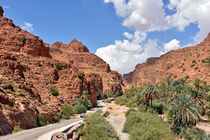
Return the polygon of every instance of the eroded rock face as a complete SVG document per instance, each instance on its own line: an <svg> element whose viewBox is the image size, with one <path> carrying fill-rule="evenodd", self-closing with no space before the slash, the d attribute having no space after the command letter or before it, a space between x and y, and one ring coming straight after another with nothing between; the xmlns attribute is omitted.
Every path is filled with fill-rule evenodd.
<svg viewBox="0 0 210 140"><path fill-rule="evenodd" d="M0 17L0 41L1 47L0 45L0 50L5 50L5 47L7 51L12 51L22 53L24 53L28 55L36 56L40 56L51 57L49 53L49 48L46 47L43 42L39 37L33 35L28 32L21 29L13 24L12 20L8 19L9 18Z"/></svg>
<svg viewBox="0 0 210 140"><path fill-rule="evenodd" d="M74 104L81 96L84 90L89 92L91 101L95 107L97 103L97 92L105 92L110 93L121 92L121 87L122 83L121 76L116 72L111 71L108 64L94 54L89 53L88 48L76 40L74 40L67 44L65 44L58 42L52 45L46 44L38 37L31 34L21 29L13 24L12 20L0 16L0 135L11 133L15 127L19 126L24 129L27 129L37 127L37 115L40 114L44 115L45 121L54 122L54 116L59 110L64 103ZM57 88L59 92L59 96L53 96L50 92L50 88L54 87ZM83 78L79 78L76 76L78 72L83 72ZM59 67L55 65L59 61L63 65Z"/></svg>
<svg viewBox="0 0 210 140"><path fill-rule="evenodd" d="M4 12L2 7L0 5L0 16L3 17Z"/></svg>
<svg viewBox="0 0 210 140"><path fill-rule="evenodd" d="M133 86L137 86L141 83L158 83L162 82L165 78L169 76L176 79L184 78L186 75L190 76L189 80L192 80L196 78L200 78L200 79L205 81L210 84L210 69L208 65L208 64L203 62L204 60L207 61L206 59L210 56L210 33L205 40L204 38L204 41L197 45L192 47L187 47L182 49L176 50L171 51L165 54L158 58L149 58L145 63L139 64L136 67L134 71L124 76L124 83L125 83L127 87Z"/></svg>
<svg viewBox="0 0 210 140"><path fill-rule="evenodd" d="M85 74L94 73L99 75L102 79L103 88L103 92L107 94L114 94L117 92L122 95L122 84L123 86L121 75L115 71L111 71L109 65L100 58L97 56L89 52L86 46L74 39L74 40L67 44L64 44L60 42L56 42L52 45L48 45L50 49L50 55L55 59L60 61L64 61L78 68L78 71L84 72Z"/></svg>

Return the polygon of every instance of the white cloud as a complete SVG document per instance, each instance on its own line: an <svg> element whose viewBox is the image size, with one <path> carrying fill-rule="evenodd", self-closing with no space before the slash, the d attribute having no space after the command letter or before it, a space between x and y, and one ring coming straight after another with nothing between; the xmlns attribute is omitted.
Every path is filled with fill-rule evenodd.
<svg viewBox="0 0 210 140"><path fill-rule="evenodd" d="M6 5L4 5L2 6L6 9L9 9L10 7Z"/></svg>
<svg viewBox="0 0 210 140"><path fill-rule="evenodd" d="M144 42L146 38L146 34L144 33L135 32L133 36L133 40L132 41L126 40L121 41L119 40L115 41L115 43L111 45L97 49L96 54L96 55L100 57L109 64L110 64L111 69L115 70L121 73L127 73L134 69L136 65L137 64L144 61L146 59L150 57L159 56L160 56L161 52L160 51L157 47L157 42L158 41L149 39L147 43L146 44L142 43Z"/></svg>
<svg viewBox="0 0 210 140"><path fill-rule="evenodd" d="M169 6L167 6L171 9L172 9L176 10L175 14L166 17L166 20L169 22L167 23L173 27L177 27L180 31L182 31L191 23L197 23L200 31L198 32L194 38L194 41L198 43L199 42L203 40L206 37L210 30L210 18L207 17L209 17L210 9L210 1L208 0L170 0Z"/></svg>
<svg viewBox="0 0 210 140"><path fill-rule="evenodd" d="M167 52L173 50L179 49L180 47L180 43L179 45L180 41L178 40L174 39L164 45L164 51Z"/></svg>
<svg viewBox="0 0 210 140"><path fill-rule="evenodd" d="M202 40L206 37L210 30L210 20L209 16L210 10L210 0L169 0L169 5L163 5L163 0L104 0L105 3L113 3L117 15L122 18L122 25L129 28L133 29L134 33L123 32L127 40L116 40L114 44L105 47L99 48L95 53L108 63L109 63L111 68L121 73L126 73L132 71L138 63L145 61L147 58L159 56L169 51L181 48L179 39L174 39L164 44L159 50L157 40L148 38L148 41L146 41L147 33L157 31L162 31L170 29L175 27L180 31L184 31L185 27L189 26L192 23L197 23L199 31L194 38L193 44ZM167 8L173 11L173 15L166 15L163 7Z"/></svg>
<svg viewBox="0 0 210 140"><path fill-rule="evenodd" d="M21 28L29 32L32 32L34 30L33 26L34 25L28 22L24 22L24 24Z"/></svg>
<svg viewBox="0 0 210 140"><path fill-rule="evenodd" d="M124 36L128 39L133 39L133 35L131 33L125 32L124 31Z"/></svg>
<svg viewBox="0 0 210 140"><path fill-rule="evenodd" d="M135 29L137 31L145 32L150 31L163 30L167 29L164 10L163 8L163 4L162 0L129 0L126 4L126 0L104 0L105 3L113 3L116 10L117 15L118 15L124 19L122 25L126 26L127 27Z"/></svg>

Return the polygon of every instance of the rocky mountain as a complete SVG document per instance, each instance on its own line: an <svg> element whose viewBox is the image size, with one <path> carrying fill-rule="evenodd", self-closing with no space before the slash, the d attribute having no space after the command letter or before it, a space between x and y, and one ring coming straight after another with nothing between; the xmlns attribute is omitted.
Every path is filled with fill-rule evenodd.
<svg viewBox="0 0 210 140"><path fill-rule="evenodd" d="M205 81L210 84L210 34L209 34L204 41L199 44L195 46L190 47L186 47L182 49L177 50L173 50L157 58L149 58L145 63L139 64L136 66L134 71L125 75L124 76L124 84L128 87L133 86L137 86L141 83L159 83L165 79L167 77L169 77L177 79L183 78L188 75L189 76L189 80L192 80L196 78L200 78L200 79Z"/></svg>
<svg viewBox="0 0 210 140"><path fill-rule="evenodd" d="M14 127L19 126L24 129L37 127L37 115L40 114L44 115L45 121L52 122L54 121L53 117L59 110L60 106L66 103L73 104L77 99L81 97L83 91L88 91L90 95L91 101L94 106L96 105L97 97L97 93L113 94L122 92L121 88L122 82L121 76L117 72L111 71L108 64L107 64L101 59L95 55L89 52L88 48L76 40L74 40L67 44L57 42L52 45L46 44L40 38L25 31L13 24L12 20L4 17L3 16L4 11L0 5L0 135L11 133ZM51 87L59 91L59 96L53 96L50 92Z"/></svg>

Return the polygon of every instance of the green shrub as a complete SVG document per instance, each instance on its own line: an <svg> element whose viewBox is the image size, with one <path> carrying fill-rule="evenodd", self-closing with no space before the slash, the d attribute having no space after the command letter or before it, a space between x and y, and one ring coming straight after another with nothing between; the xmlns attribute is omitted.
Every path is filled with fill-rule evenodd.
<svg viewBox="0 0 210 140"><path fill-rule="evenodd" d="M45 117L41 114L39 114L37 115L37 119L38 123L37 121L38 125L39 126L45 126L46 125L45 121Z"/></svg>
<svg viewBox="0 0 210 140"><path fill-rule="evenodd" d="M26 66L25 65L21 65L22 70L25 71L26 71Z"/></svg>
<svg viewBox="0 0 210 140"><path fill-rule="evenodd" d="M201 130L197 128L193 127L189 128L189 127L187 128L183 128L180 133L180 135L179 133L180 138L184 138L184 140L207 140L207 136L204 131Z"/></svg>
<svg viewBox="0 0 210 140"><path fill-rule="evenodd" d="M77 114L85 113L88 109L82 104L77 104L75 105L74 106L75 110Z"/></svg>
<svg viewBox="0 0 210 140"><path fill-rule="evenodd" d="M103 111L102 110L98 110L95 112L101 114Z"/></svg>
<svg viewBox="0 0 210 140"><path fill-rule="evenodd" d="M84 105L87 109L91 109L93 106L89 99L83 98L79 98L74 105Z"/></svg>
<svg viewBox="0 0 210 140"><path fill-rule="evenodd" d="M130 139L133 140L172 140L173 138L173 134L169 127L168 129L167 123L163 122L158 116L152 114L136 112L132 112L127 115L127 118L123 128L123 132L130 134Z"/></svg>
<svg viewBox="0 0 210 140"><path fill-rule="evenodd" d="M205 58L204 60L203 58L202 63L206 63Z"/></svg>
<svg viewBox="0 0 210 140"><path fill-rule="evenodd" d="M57 69L61 69L62 67L62 63L58 61L55 63L55 65Z"/></svg>
<svg viewBox="0 0 210 140"><path fill-rule="evenodd" d="M136 96L132 96L134 97L127 99L127 101L126 106L130 108L135 107L137 107L137 100Z"/></svg>
<svg viewBox="0 0 210 140"><path fill-rule="evenodd" d="M54 117L54 119L57 123L58 122L62 119L62 113L61 112L57 112Z"/></svg>
<svg viewBox="0 0 210 140"><path fill-rule="evenodd" d="M37 61L37 66L41 66L41 61Z"/></svg>
<svg viewBox="0 0 210 140"><path fill-rule="evenodd" d="M111 103L113 101L109 99L105 101L107 102L105 103Z"/></svg>
<svg viewBox="0 0 210 140"><path fill-rule="evenodd" d="M196 63L196 60L193 60L192 63Z"/></svg>
<svg viewBox="0 0 210 140"><path fill-rule="evenodd" d="M108 112L107 110L103 115L104 117L108 117L110 114L109 110Z"/></svg>
<svg viewBox="0 0 210 140"><path fill-rule="evenodd" d="M186 74L185 79L189 79L190 77L191 76L187 75Z"/></svg>
<svg viewBox="0 0 210 140"><path fill-rule="evenodd" d="M20 128L20 125L18 125L14 127L13 132L14 133L22 131L22 128Z"/></svg>
<svg viewBox="0 0 210 140"><path fill-rule="evenodd" d="M84 127L80 129L80 132L83 140L119 140L119 139L115 130L114 129L104 117L98 113L94 113L91 115L86 117L84 121L85 121Z"/></svg>
<svg viewBox="0 0 210 140"><path fill-rule="evenodd" d="M130 110L129 108L125 115L126 117L132 112L137 112L134 108L130 108Z"/></svg>
<svg viewBox="0 0 210 140"><path fill-rule="evenodd" d="M76 113L73 106L69 104L64 104L66 105L61 106L61 112L64 114L62 115L68 116L72 116Z"/></svg>
<svg viewBox="0 0 210 140"><path fill-rule="evenodd" d="M185 70L187 69L183 68L183 72L187 71Z"/></svg>
<svg viewBox="0 0 210 140"><path fill-rule="evenodd" d="M114 104L122 105L126 105L128 100L126 97L122 96L118 97L117 97L114 102L116 103Z"/></svg>
<svg viewBox="0 0 210 140"><path fill-rule="evenodd" d="M194 67L195 65L196 64L191 64L191 67Z"/></svg>
<svg viewBox="0 0 210 140"><path fill-rule="evenodd" d="M21 36L21 40L23 44L25 44L26 38L24 35L22 38Z"/></svg>
<svg viewBox="0 0 210 140"><path fill-rule="evenodd" d="M50 87L50 91L51 95L55 96L59 96L59 90L55 87Z"/></svg>
<svg viewBox="0 0 210 140"><path fill-rule="evenodd" d="M199 67L195 67L196 71L198 68Z"/></svg>
<svg viewBox="0 0 210 140"><path fill-rule="evenodd" d="M77 78L82 79L83 79L84 75L83 72L78 72L76 75Z"/></svg>

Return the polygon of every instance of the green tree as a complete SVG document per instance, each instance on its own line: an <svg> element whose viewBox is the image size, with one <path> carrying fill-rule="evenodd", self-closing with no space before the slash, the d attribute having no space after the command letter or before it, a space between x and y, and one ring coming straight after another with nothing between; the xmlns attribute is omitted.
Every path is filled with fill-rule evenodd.
<svg viewBox="0 0 210 140"><path fill-rule="evenodd" d="M146 87L142 92L143 98L143 102L149 104L149 101L152 108L152 103L155 98L158 98L158 92L157 85L153 84L150 84L150 83L146 85Z"/></svg>
<svg viewBox="0 0 210 140"><path fill-rule="evenodd" d="M195 125L197 121L198 122L200 120L202 109L199 105L197 105L195 101L191 99L191 96L185 93L177 97L177 98L173 103L172 101L171 107L169 112L169 116L173 118L175 121L180 123L180 122L188 125L191 124Z"/></svg>

